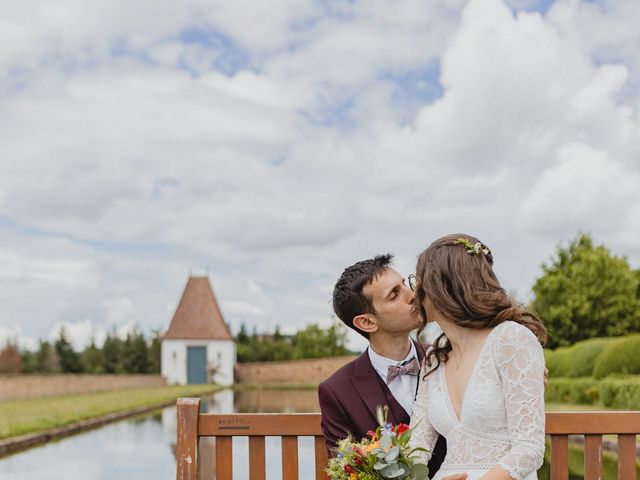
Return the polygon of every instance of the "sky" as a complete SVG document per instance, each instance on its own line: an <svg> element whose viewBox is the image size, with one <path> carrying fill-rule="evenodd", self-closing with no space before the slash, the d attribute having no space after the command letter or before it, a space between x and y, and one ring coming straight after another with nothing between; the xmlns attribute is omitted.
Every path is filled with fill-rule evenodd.
<svg viewBox="0 0 640 480"><path fill-rule="evenodd" d="M636 0L471 0L271 1L67 0L63 2L4 0L0 5L0 343L13 338L24 348L36 348L38 339L54 339L63 325L77 349L113 330L124 334L136 327L147 333L168 327L189 275L208 275L227 322L235 333L243 322L251 329L295 331L311 323L332 324L331 290L344 267L386 251L395 254L395 267L403 274L413 273L417 255L436 238L453 232L474 234L493 250L496 271L504 287L521 301L531 300L533 283L558 247L585 231L636 267L640 266L640 54L640 3ZM356 349L364 343L354 333L349 342Z"/></svg>

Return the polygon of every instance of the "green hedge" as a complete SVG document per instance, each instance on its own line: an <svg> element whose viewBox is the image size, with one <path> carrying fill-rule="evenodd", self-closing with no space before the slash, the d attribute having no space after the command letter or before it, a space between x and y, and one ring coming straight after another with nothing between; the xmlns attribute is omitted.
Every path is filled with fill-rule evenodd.
<svg viewBox="0 0 640 480"><path fill-rule="evenodd" d="M630 410L640 410L640 376L630 376L626 377L611 377L599 380L588 378L550 378L545 393L546 401L551 402L585 404L601 404L610 408Z"/></svg>
<svg viewBox="0 0 640 480"><path fill-rule="evenodd" d="M545 350L545 359L547 368L548 368L550 377L572 377L572 357L573 347L563 347L552 351L548 350Z"/></svg>
<svg viewBox="0 0 640 480"><path fill-rule="evenodd" d="M611 339L596 338L579 342L574 345L566 347L562 347L555 350L545 350L545 357L547 366L551 377L591 377L596 363L606 344L610 343Z"/></svg>
<svg viewBox="0 0 640 480"><path fill-rule="evenodd" d="M598 379L606 377L612 374L640 374L640 335L636 334L616 339L606 345L602 353L598 358L593 372L593 376Z"/></svg>

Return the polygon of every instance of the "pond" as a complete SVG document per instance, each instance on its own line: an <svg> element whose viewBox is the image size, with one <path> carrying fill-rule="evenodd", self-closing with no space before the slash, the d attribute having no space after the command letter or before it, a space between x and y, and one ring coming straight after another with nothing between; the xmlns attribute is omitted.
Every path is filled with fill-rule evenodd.
<svg viewBox="0 0 640 480"><path fill-rule="evenodd" d="M156 479L175 480L175 448L176 426L175 407L168 407L153 413L116 422L0 459L0 480L66 480L79 478L101 480ZM319 412L316 390L312 389L299 390L224 390L203 398L203 409L211 413L250 412ZM248 442L246 437L234 439L234 479L243 480L248 479L248 462L241 459L248 456ZM269 437L266 442L266 459L269 479L281 479L279 439ZM313 472L305 458L313 458L313 443L311 438L300 438L300 478L313 478ZM203 478L213 478L213 465L202 464ZM213 454L205 453L213 447L203 443L204 455L213 458Z"/></svg>
<svg viewBox="0 0 640 480"><path fill-rule="evenodd" d="M64 480L82 478L99 480L164 479L175 479L175 448L176 426L175 407L168 407L152 413L110 424L0 459L0 480ZM252 389L239 391L225 390L203 398L203 410L213 413L248 412L278 412L282 413L305 412L318 412L319 408L315 389L293 389L281 390ZM248 479L248 442L246 437L234 438L234 479L244 480ZM266 441L267 479L281 479L279 439L270 437ZM312 463L306 460L313 457L313 440L309 437L301 437L299 444L299 468L301 480L314 478ZM212 440L203 440L201 444L202 453L201 458L214 459ZM202 479L215 479L213 462L201 463ZM616 479L615 464L609 460L603 479ZM580 465L583 456L579 448L571 448L572 465ZM539 479L544 480L549 478L549 467L546 463L539 473ZM571 473L570 480L582 478L581 474Z"/></svg>

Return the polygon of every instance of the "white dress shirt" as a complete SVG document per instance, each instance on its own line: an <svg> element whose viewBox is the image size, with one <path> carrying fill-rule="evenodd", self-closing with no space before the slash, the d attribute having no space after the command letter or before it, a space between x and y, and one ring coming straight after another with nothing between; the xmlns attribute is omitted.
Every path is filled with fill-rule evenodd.
<svg viewBox="0 0 640 480"><path fill-rule="evenodd" d="M418 381L418 376L412 375L402 374L393 379L388 385L388 387L394 397L411 417ZM373 351L370 345L368 348L368 354L372 365L385 383L387 383L387 374L389 366L396 365L400 365L416 356L418 360L415 344L410 340L410 350L406 357L400 361L393 360L382 356Z"/></svg>

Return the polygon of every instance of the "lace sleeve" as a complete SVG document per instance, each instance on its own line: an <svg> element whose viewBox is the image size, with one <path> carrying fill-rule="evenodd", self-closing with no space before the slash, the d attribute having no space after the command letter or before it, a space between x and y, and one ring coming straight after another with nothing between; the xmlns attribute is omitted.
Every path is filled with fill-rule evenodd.
<svg viewBox="0 0 640 480"><path fill-rule="evenodd" d="M499 374L501 378L505 398L508 427L512 442L511 450L500 460L499 465L503 468L515 479L520 479L542 467L545 448L545 426L544 389L544 358L542 348L535 336L526 326L510 321L498 335L494 353Z"/></svg>
<svg viewBox="0 0 640 480"><path fill-rule="evenodd" d="M429 383L428 379L422 379L426 371L424 364L420 372L418 392L413 406L413 410L410 425L414 430L411 437L410 444L411 448L420 447L425 448L432 453L439 435L430 422L427 411ZM431 456L431 453L419 452L421 458L421 462L427 464Z"/></svg>

